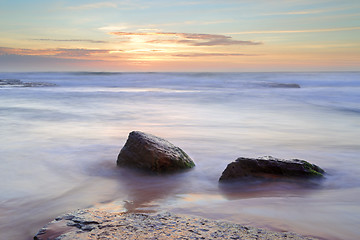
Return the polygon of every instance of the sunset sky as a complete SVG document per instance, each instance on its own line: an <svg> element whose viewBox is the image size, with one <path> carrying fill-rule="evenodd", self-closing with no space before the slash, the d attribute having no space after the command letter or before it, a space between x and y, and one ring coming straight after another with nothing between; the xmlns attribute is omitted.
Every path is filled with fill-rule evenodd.
<svg viewBox="0 0 360 240"><path fill-rule="evenodd" d="M229 71L331 71L360 70L360 0L355 0L228 0L147 1L143 0L94 1L46 0L0 0L0 71Z"/></svg>

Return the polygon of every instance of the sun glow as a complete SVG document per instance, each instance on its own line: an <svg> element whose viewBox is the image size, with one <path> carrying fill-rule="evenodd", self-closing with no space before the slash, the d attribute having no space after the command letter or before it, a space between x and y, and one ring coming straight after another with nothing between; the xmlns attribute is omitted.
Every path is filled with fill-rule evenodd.
<svg viewBox="0 0 360 240"><path fill-rule="evenodd" d="M305 1L301 6L276 0L269 4L264 2L244 1L248 4L242 4L235 2L203 5L199 2L190 4L169 4L165 11L161 11L152 4L140 1L139 3L127 3L95 2L88 4L70 4L65 1L61 7L45 1L36 8L9 4L1 9L0 19L2 24L0 39L0 71L19 70L25 66L30 69L34 66L52 69L67 69L70 65L74 68L94 70L109 70L113 71L122 70L136 71L135 65L153 67L152 71L169 70L184 71L198 67L200 71L241 71L254 70L258 71L321 70L358 70L360 66L360 25L359 2L354 2L352 6L339 2L330 7L320 2L317 8ZM201 21L190 6L201 9L203 19ZM11 15L18 11L27 11L28 15L20 15L15 18Z"/></svg>

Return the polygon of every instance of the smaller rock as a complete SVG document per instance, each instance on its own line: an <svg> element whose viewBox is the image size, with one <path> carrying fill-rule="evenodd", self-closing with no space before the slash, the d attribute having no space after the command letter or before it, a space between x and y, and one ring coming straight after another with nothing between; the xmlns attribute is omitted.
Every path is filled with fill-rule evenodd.
<svg viewBox="0 0 360 240"><path fill-rule="evenodd" d="M126 143L119 153L117 161L117 165L123 167L128 167L145 170L149 170L156 173L162 173L173 172L178 170L191 168L195 166L194 162L192 160L183 150L164 139L157 137L156 136L138 131L134 131L130 133Z"/></svg>
<svg viewBox="0 0 360 240"><path fill-rule="evenodd" d="M23 87L48 87L55 86L57 85L53 83L41 82L24 82L23 85Z"/></svg>
<svg viewBox="0 0 360 240"><path fill-rule="evenodd" d="M48 87L55 86L57 85L53 83L41 82L24 82L20 80L16 79L0 79L0 87Z"/></svg>
<svg viewBox="0 0 360 240"><path fill-rule="evenodd" d="M221 177L220 177L219 181L240 179L249 178L262 178L277 177L300 178L319 177L323 177L325 171L319 167L304 160L295 159L287 160L275 158L270 156L258 158L247 158L241 157L237 159L233 162L229 164L223 172Z"/></svg>
<svg viewBox="0 0 360 240"><path fill-rule="evenodd" d="M15 79L0 79L0 86L13 86L22 85L22 81Z"/></svg>
<svg viewBox="0 0 360 240"><path fill-rule="evenodd" d="M299 84L293 83L269 83L268 86L274 88L301 88Z"/></svg>

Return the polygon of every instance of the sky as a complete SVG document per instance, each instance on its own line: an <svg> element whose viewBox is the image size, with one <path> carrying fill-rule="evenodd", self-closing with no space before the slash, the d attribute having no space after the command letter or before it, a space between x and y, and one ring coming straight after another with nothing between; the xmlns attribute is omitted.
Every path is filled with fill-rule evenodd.
<svg viewBox="0 0 360 240"><path fill-rule="evenodd" d="M114 1L26 0L0 0L0 72L21 71L160 71L181 72L206 71L225 72L304 71L360 71L360 0L193 0L178 1L160 0L118 0Z"/></svg>

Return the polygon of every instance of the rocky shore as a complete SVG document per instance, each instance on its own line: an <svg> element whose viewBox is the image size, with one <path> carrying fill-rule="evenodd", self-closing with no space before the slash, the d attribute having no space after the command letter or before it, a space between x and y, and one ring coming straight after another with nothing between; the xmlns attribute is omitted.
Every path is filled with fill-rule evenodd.
<svg viewBox="0 0 360 240"><path fill-rule="evenodd" d="M34 238L36 240L54 239L59 240L90 239L267 239L271 240L282 239L316 239L288 232L277 232L226 222L187 216L181 216L168 213L112 212L103 210L99 208L80 210L60 216L42 228ZM195 163L183 150L164 139L156 136L138 131L132 131L118 156L117 163L119 167L131 168L157 174L170 173L194 167ZM306 161L296 159L286 160L270 157L260 158L239 158L227 166L219 180L221 181L240 180L246 181L249 177L271 179L275 178L294 177L306 178L323 176L324 170L317 166Z"/></svg>
<svg viewBox="0 0 360 240"><path fill-rule="evenodd" d="M196 239L257 239L280 240L284 239L301 240L313 240L318 238L302 236L295 233L287 232L275 232L257 228L226 222L194 217L175 215L168 213L156 213L150 214L146 213L115 213L93 209L80 210L60 216L42 228L34 238L36 240L54 239L59 240L98 239Z"/></svg>

